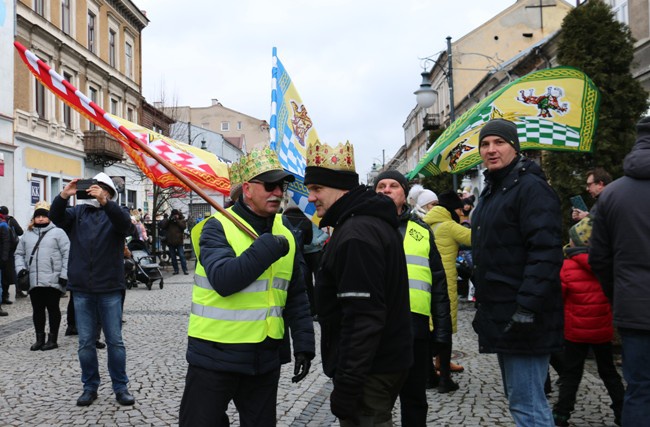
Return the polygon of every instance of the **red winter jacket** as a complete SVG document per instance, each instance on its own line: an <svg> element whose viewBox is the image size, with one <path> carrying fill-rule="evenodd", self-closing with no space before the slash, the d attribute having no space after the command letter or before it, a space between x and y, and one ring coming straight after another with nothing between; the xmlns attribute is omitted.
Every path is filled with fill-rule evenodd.
<svg viewBox="0 0 650 427"><path fill-rule="evenodd" d="M562 285L565 318L564 327L565 339L572 342L597 344L609 342L613 339L613 323L611 306L602 289L599 282L589 266L587 253L580 253L564 260L560 274Z"/></svg>

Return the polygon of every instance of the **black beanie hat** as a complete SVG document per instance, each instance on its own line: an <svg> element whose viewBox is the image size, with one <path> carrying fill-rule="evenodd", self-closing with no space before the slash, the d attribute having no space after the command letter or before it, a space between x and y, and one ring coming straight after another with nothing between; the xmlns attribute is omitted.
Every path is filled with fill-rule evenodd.
<svg viewBox="0 0 650 427"><path fill-rule="evenodd" d="M445 208L451 212L458 208L462 209L464 206L463 202L456 192L450 190L442 193L438 195L439 205Z"/></svg>
<svg viewBox="0 0 650 427"><path fill-rule="evenodd" d="M517 131L517 127L515 123L504 119L492 119L485 124L480 131L479 138L479 142L483 140L484 137L489 136L499 136L512 145L518 154L520 151L520 145Z"/></svg>
<svg viewBox="0 0 650 427"><path fill-rule="evenodd" d="M395 170L387 170L377 175L374 181L374 190L376 190L378 184L381 180L388 179L392 179L398 182L404 190L405 196L408 195L409 190L408 189L408 182L405 176L401 173Z"/></svg>
<svg viewBox="0 0 650 427"><path fill-rule="evenodd" d="M336 170L315 166L307 166L305 170L304 185L315 184L337 189L347 190L351 190L359 185L359 177L357 173L352 171L344 171Z"/></svg>

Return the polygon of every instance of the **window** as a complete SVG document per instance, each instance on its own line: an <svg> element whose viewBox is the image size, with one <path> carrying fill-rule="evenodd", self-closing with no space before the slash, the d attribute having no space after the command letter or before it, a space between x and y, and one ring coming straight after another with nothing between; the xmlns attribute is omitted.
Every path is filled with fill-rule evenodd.
<svg viewBox="0 0 650 427"><path fill-rule="evenodd" d="M129 42L125 42L125 73L127 77L132 78L133 76L133 50L132 46Z"/></svg>
<svg viewBox="0 0 650 427"><path fill-rule="evenodd" d="M134 122L134 112L133 108L129 107L128 109L127 107L127 120L131 122Z"/></svg>
<svg viewBox="0 0 650 427"><path fill-rule="evenodd" d="M71 31L71 13L70 0L62 0L61 28L64 33L70 35Z"/></svg>
<svg viewBox="0 0 650 427"><path fill-rule="evenodd" d="M116 38L116 33L113 29L109 30L109 64L112 68L116 66L116 44L115 46Z"/></svg>
<svg viewBox="0 0 650 427"><path fill-rule="evenodd" d="M43 85L37 80L35 82L35 98L36 112L38 115L39 119L45 119L45 89Z"/></svg>
<svg viewBox="0 0 650 427"><path fill-rule="evenodd" d="M44 4L44 0L35 0L34 3L34 9L37 14L44 17L45 15Z"/></svg>
<svg viewBox="0 0 650 427"><path fill-rule="evenodd" d="M628 7L628 0L609 0L609 3L614 14L616 19L620 22L625 24L629 24Z"/></svg>
<svg viewBox="0 0 650 427"><path fill-rule="evenodd" d="M66 129L71 130L72 128L72 123L71 108L67 104L63 103L63 119ZM73 76L68 73L64 72L63 76L66 81L71 82Z"/></svg>
<svg viewBox="0 0 650 427"><path fill-rule="evenodd" d="M229 131L229 122L221 122L221 131Z"/></svg>
<svg viewBox="0 0 650 427"><path fill-rule="evenodd" d="M117 116L118 114L118 105L119 103L117 99L111 98L110 101L110 113Z"/></svg>
<svg viewBox="0 0 650 427"><path fill-rule="evenodd" d="M135 209L137 206L137 192L134 190L127 190L127 206L131 209Z"/></svg>
<svg viewBox="0 0 650 427"><path fill-rule="evenodd" d="M90 100L96 104L98 103L98 92L96 88L90 87L89 86L89 90ZM96 130L96 126L94 123L90 122L89 126L89 130L93 131Z"/></svg>
<svg viewBox="0 0 650 427"><path fill-rule="evenodd" d="M239 121L237 123L237 130L242 130L242 123L243 122Z"/></svg>
<svg viewBox="0 0 650 427"><path fill-rule="evenodd" d="M96 17L94 13L88 10L88 48L91 52L96 53L95 44L95 31Z"/></svg>

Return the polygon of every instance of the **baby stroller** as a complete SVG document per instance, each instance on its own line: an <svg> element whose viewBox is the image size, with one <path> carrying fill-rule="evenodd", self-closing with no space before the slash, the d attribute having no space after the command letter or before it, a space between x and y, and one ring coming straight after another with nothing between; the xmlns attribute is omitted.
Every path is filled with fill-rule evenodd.
<svg viewBox="0 0 650 427"><path fill-rule="evenodd" d="M134 271L131 275L130 279L127 275L127 287L131 288L133 286L134 280L144 283L149 290L151 290L153 283L158 280L160 289L163 289L164 281L158 265L155 261L155 257L151 256L147 250L145 243L136 239L132 239L127 245L131 252L133 261L135 265Z"/></svg>

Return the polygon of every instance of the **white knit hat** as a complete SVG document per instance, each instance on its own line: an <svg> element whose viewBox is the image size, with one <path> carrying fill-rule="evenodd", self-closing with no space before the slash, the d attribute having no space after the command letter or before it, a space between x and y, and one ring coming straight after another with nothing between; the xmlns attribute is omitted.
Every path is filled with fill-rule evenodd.
<svg viewBox="0 0 650 427"><path fill-rule="evenodd" d="M427 189L423 189L417 197L416 200L416 205L420 207L423 207L433 202L437 202L438 198L436 194L432 191Z"/></svg>

